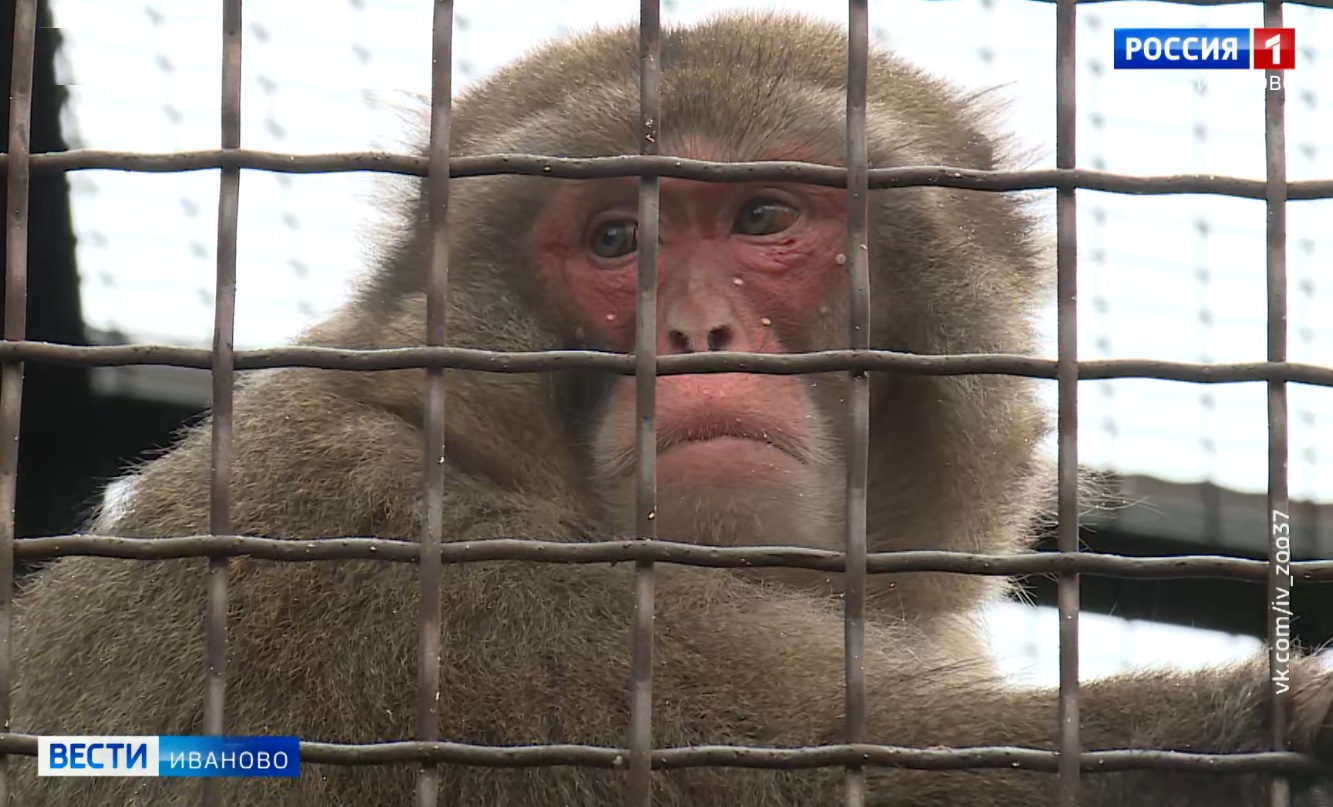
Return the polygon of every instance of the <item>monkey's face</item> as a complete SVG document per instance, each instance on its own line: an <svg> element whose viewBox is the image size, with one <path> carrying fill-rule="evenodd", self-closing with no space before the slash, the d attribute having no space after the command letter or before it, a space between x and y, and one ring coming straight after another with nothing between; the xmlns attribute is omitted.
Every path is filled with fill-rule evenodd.
<svg viewBox="0 0 1333 807"><path fill-rule="evenodd" d="M777 183L718 184L667 179L662 181L658 267L657 352L666 355L711 351L781 353L832 348L845 339L845 190ZM829 436L829 414L819 402L838 400L830 380L796 376L714 374L658 377L656 415L659 536L715 544L757 543L812 544L838 541L836 532L824 535L828 514L841 499L842 470ZM637 184L633 179L569 183L558 189L533 229L533 256L544 285L589 347L620 352L634 351L637 277ZM608 388L590 435L594 487L603 493L614 528L629 532L633 523L633 480L636 456L634 378L618 377Z"/></svg>
<svg viewBox="0 0 1333 807"><path fill-rule="evenodd" d="M726 374L658 377L656 384L657 532L662 538L720 545L767 543L837 549L842 547L848 384L844 373L813 376ZM709 183L663 178L660 189L656 330L659 355L719 350L786 354L847 346L847 190L792 183ZM460 183L451 205L450 344L529 351L569 347L630 353L634 350L638 269L637 178L557 181L546 177L498 177ZM910 353L1027 352L1032 340L1026 313L1038 285L1024 217L1000 195L932 188L897 188L872 191L867 241L872 279L870 346ZM1031 394L1022 381L998 377L958 379L876 372L871 379L868 530L879 547L916 548L942 532L971 539L1005 518L1008 484L1023 475L1038 429L1027 413ZM663 42L659 146L663 155L724 162L793 160L834 166L845 164L845 47L836 29L828 30L827 52L749 30L732 37L671 34ZM523 457L507 474L567 480L592 511L596 534L633 534L636 427L633 378L570 371L539 385L496 376L477 389L479 428L456 428L473 445L498 434L524 436L478 454ZM638 152L636 40L627 39L537 76L510 74L457 108L458 153L506 152L594 157ZM963 101L923 105L894 68L880 73L867 108L869 164L876 167L945 164L992 169L989 142L973 129Z"/></svg>

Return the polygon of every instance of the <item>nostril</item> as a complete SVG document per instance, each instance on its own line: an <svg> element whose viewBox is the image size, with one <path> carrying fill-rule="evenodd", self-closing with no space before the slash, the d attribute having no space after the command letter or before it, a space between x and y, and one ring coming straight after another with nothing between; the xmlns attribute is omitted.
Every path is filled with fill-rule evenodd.
<svg viewBox="0 0 1333 807"><path fill-rule="evenodd" d="M711 351L722 351L727 349L730 345L732 341L732 330L727 326L720 326L709 331L707 339L708 343L708 349Z"/></svg>
<svg viewBox="0 0 1333 807"><path fill-rule="evenodd" d="M674 351L678 353L689 353L693 352L689 338L682 332L678 330L671 330L668 335L671 346Z"/></svg>

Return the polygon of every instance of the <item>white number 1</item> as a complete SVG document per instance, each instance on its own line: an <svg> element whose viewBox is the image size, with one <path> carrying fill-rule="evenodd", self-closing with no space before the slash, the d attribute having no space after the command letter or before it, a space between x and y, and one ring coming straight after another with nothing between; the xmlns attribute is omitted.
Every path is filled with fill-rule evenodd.
<svg viewBox="0 0 1333 807"><path fill-rule="evenodd" d="M1273 64L1281 64L1280 53L1280 44L1281 38L1279 34L1270 38L1264 43L1264 47L1272 50Z"/></svg>

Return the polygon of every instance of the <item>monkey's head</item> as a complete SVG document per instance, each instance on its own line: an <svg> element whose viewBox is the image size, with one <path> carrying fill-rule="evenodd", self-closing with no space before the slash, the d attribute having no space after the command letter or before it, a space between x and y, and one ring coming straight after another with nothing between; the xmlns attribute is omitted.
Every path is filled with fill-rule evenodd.
<svg viewBox="0 0 1333 807"><path fill-rule="evenodd" d="M666 178L661 183L657 350L661 355L708 351L799 352L847 346L848 247L846 190L784 182L707 183ZM464 179L453 182L450 209L450 344L524 351L567 347L631 353L635 342L637 179L559 180L508 176ZM661 377L657 380L658 530L662 538L726 544L777 543L837 548L841 542L847 389L844 375L792 376L717 374ZM1028 382L1003 377L933 378L878 374L872 380L871 530L883 546L996 544L986 531L1012 532L1034 470L1032 458L1041 427ZM1028 217L1012 197L937 189L900 189L871 194L872 347L917 352L1028 352L1034 343L1029 319L1043 285ZM846 34L833 25L784 17L724 17L697 27L663 32L661 154L719 161L796 160L833 165L845 163ZM518 486L572 477L608 532L632 531L635 412L633 377L563 372L544 376L470 375L449 392L451 453ZM638 31L627 27L552 44L477 86L454 107L453 154L519 152L584 157L638 153ZM887 54L870 60L869 149L872 167L931 164L994 168L993 146L966 99ZM377 279L368 294L396 305L418 306L427 264L423 217L392 270Z"/></svg>

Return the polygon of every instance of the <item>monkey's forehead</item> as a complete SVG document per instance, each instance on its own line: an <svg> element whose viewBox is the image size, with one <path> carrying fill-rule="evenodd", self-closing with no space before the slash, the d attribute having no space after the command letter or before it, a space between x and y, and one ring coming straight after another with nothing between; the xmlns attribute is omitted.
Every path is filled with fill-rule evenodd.
<svg viewBox="0 0 1333 807"><path fill-rule="evenodd" d="M766 159L770 151L786 157L795 143L805 147L809 160L837 161L843 152L847 57L845 32L834 24L785 13L722 15L698 25L666 29L662 38L661 118L659 125L666 153L682 153L672 146L709 144L718 160ZM464 151L524 150L573 156L597 156L638 151L639 35L636 27L626 27L583 34L550 44L507 67L466 94L456 106L455 143ZM871 146L930 142L934 152L920 157L957 164L976 163L970 146L985 140L957 91L921 73L892 54L877 50L869 58Z"/></svg>

